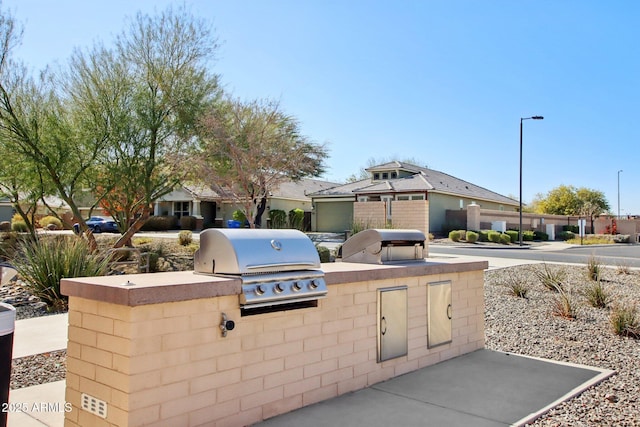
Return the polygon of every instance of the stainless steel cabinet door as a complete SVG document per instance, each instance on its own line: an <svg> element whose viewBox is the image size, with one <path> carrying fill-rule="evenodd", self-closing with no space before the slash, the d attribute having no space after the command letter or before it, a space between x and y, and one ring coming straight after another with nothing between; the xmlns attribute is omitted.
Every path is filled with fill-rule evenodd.
<svg viewBox="0 0 640 427"><path fill-rule="evenodd" d="M407 286L398 287L378 289L378 331L377 360L378 362L406 355L408 352L408 340L407 299Z"/></svg>
<svg viewBox="0 0 640 427"><path fill-rule="evenodd" d="M452 310L451 287L451 281L437 282L429 283L427 296L428 302L428 348L451 342L452 338Z"/></svg>

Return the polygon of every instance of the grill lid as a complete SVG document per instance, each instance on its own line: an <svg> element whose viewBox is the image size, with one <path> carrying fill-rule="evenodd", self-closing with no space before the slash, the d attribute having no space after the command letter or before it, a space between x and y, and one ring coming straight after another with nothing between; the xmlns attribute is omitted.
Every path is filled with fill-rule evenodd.
<svg viewBox="0 0 640 427"><path fill-rule="evenodd" d="M354 235L344 242L341 249L343 262L368 263L379 264L387 262L420 260L424 259L425 253L424 253L426 237L422 231L410 229L366 229Z"/></svg>
<svg viewBox="0 0 640 427"><path fill-rule="evenodd" d="M194 253L194 269L196 273L242 275L311 269L320 269L320 261L318 253L312 241L303 233L297 230L249 229L207 229L200 233L200 248Z"/></svg>

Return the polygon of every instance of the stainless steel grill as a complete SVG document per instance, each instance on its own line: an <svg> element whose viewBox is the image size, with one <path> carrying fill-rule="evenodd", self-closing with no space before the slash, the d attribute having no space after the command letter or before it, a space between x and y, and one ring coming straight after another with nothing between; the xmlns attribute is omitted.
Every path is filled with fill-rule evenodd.
<svg viewBox="0 0 640 427"><path fill-rule="evenodd" d="M346 262L376 264L381 264L398 262L399 263L419 260L423 261L426 255L425 246L426 237L422 231L409 229L368 229L360 232L347 239L342 246L342 261Z"/></svg>
<svg viewBox="0 0 640 427"><path fill-rule="evenodd" d="M294 230L244 229L207 229L200 234L200 248L194 253L194 269L196 273L236 277L241 278L243 291L240 297L240 303L243 308L255 308L317 300L326 296L327 289L317 250L311 240L302 232Z"/></svg>

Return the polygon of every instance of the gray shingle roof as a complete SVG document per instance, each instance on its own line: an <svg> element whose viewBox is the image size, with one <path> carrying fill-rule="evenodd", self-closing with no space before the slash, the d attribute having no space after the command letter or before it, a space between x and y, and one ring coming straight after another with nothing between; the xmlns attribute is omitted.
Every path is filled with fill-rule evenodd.
<svg viewBox="0 0 640 427"><path fill-rule="evenodd" d="M400 178L374 181L368 179L351 183L314 193L312 197L332 197L349 195L420 192L435 192L455 195L473 199L490 201L517 206L518 201L442 172L410 164L399 162L391 162L366 169L370 172L391 170L395 169L412 172L411 176Z"/></svg>

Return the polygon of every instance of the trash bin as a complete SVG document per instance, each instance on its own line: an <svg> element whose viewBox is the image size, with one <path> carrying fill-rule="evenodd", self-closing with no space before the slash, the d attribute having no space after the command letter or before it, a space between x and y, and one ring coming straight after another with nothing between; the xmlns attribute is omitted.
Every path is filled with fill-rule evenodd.
<svg viewBox="0 0 640 427"><path fill-rule="evenodd" d="M8 408L11 371L13 342L15 323L15 307L5 303L0 303L0 405L4 408ZM7 423L7 411L3 411L0 411L0 427L6 427Z"/></svg>
<svg viewBox="0 0 640 427"><path fill-rule="evenodd" d="M228 220L227 223L228 228L240 228L241 223L239 222L241 221L233 220Z"/></svg>

